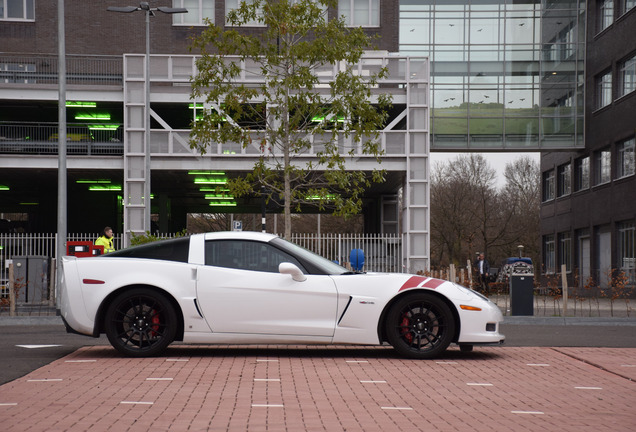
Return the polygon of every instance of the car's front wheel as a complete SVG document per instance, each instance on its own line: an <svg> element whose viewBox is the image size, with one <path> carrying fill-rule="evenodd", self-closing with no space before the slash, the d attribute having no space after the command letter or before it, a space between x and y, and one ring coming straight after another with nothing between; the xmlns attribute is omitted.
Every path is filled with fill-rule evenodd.
<svg viewBox="0 0 636 432"><path fill-rule="evenodd" d="M134 288L123 292L110 303L105 316L105 332L112 346L120 352L128 356L137 357L144 357L157 355L164 351L175 338L177 329L177 315L174 308L165 296L148 288Z"/></svg>
<svg viewBox="0 0 636 432"><path fill-rule="evenodd" d="M385 324L385 328L388 341L398 353L405 357L417 359L429 359L437 356L447 349L453 338L455 331L455 322L452 312L445 302L434 295L426 293L415 293L406 296L395 303L388 312Z"/></svg>

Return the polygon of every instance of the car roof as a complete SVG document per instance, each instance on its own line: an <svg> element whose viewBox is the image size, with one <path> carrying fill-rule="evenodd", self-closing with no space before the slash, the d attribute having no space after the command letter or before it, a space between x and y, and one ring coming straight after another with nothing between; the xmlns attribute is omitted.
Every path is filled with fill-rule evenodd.
<svg viewBox="0 0 636 432"><path fill-rule="evenodd" d="M273 239L279 237L277 235L266 233L251 231L223 231L221 232L213 232L205 233L204 236L205 240L253 240L257 241L268 242Z"/></svg>

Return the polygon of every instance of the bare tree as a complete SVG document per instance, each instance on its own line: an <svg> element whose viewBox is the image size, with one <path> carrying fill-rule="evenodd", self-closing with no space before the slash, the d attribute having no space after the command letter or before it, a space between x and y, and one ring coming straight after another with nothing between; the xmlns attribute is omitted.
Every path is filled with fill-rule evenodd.
<svg viewBox="0 0 636 432"><path fill-rule="evenodd" d="M539 164L528 156L523 156L506 165L504 176L507 181L502 193L509 205L514 211L513 220L509 228L510 243L508 249L508 255L515 254L517 245L524 245L524 254L531 257L536 263L540 256L539 225L541 220L539 215L541 198L540 193L540 169Z"/></svg>
<svg viewBox="0 0 636 432"><path fill-rule="evenodd" d="M486 156L479 154L462 155L451 161L436 165L431 174L431 259L433 264L446 265L450 263L463 264L467 258L473 260L475 251L485 252L492 262L517 254L517 245L524 244L525 253L536 259L539 255L539 208L540 200L539 191L540 185L538 164L528 157L523 157L506 166L506 186L499 190L496 186L496 172L490 165Z"/></svg>

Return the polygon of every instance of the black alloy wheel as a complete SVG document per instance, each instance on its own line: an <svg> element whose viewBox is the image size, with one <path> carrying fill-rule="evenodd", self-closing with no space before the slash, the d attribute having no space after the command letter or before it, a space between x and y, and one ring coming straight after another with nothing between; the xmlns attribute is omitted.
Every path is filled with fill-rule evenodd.
<svg viewBox="0 0 636 432"><path fill-rule="evenodd" d="M446 350L454 336L456 325L452 312L445 302L434 295L420 292L406 296L393 305L389 311L385 322L387 339L397 352L404 357L416 359L428 359L436 357Z"/></svg>
<svg viewBox="0 0 636 432"><path fill-rule="evenodd" d="M120 352L130 357L147 357L157 355L164 351L175 338L177 329L177 315L172 305L164 295L147 288L135 288L126 291L117 296L108 307L105 317L105 331L112 346Z"/></svg>

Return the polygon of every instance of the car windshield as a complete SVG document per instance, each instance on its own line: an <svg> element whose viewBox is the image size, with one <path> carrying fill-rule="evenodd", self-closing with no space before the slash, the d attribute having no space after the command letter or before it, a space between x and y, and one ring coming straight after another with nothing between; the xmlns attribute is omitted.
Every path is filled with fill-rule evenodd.
<svg viewBox="0 0 636 432"><path fill-rule="evenodd" d="M345 268L325 258L297 245L279 238L275 238L270 243L290 253L298 258L302 261L310 263L311 265L320 269L322 274L335 275L339 275L351 272Z"/></svg>

